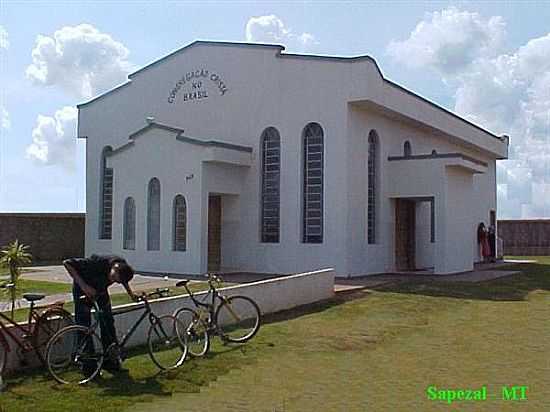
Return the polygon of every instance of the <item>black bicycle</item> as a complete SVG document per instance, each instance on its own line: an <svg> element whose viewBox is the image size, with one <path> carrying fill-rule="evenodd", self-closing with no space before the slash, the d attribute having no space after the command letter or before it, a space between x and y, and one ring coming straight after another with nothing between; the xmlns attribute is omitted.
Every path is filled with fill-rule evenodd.
<svg viewBox="0 0 550 412"><path fill-rule="evenodd" d="M223 295L216 289L216 285L221 285L221 278L213 274L207 274L209 286L209 291L204 296L203 301L199 301L195 295L190 291L187 285L190 280L183 280L176 283L176 287L184 287L196 308L183 307L175 311L174 315L178 321L176 328L178 335L187 345L189 353L194 356L203 356L208 352L210 345L210 335L218 335L225 342L243 343L251 339L259 331L261 320L261 314L258 305L250 297L238 295L228 296ZM210 302L204 301L210 297Z"/></svg>
<svg viewBox="0 0 550 412"><path fill-rule="evenodd" d="M95 378L99 373L105 359L112 359L118 357L123 360L126 356L125 346L140 324L147 318L150 324L147 338L148 352L153 362L162 370L174 369L182 365L186 358L188 350L183 337L178 335L176 328L179 321L172 315L157 316L152 311L148 298L155 296L160 297L166 296L168 289L158 289L153 292L142 294L138 299L144 303L143 308L136 308L116 313L116 315L136 310L143 309L143 313L128 332L122 338L120 343L115 342L104 350L97 328L100 324L102 312L95 300L91 302L95 310L95 322L89 327L75 325L63 328L50 339L46 353L46 359L48 368L54 379L63 384L84 384ZM183 328L182 324L179 329Z"/></svg>

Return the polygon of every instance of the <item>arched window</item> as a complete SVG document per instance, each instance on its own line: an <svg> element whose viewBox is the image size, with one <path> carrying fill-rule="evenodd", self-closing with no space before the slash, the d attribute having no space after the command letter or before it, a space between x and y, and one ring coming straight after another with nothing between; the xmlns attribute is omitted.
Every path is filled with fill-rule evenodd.
<svg viewBox="0 0 550 412"><path fill-rule="evenodd" d="M404 146L404 156L407 157L411 156L412 152L410 141L405 141Z"/></svg>
<svg viewBox="0 0 550 412"><path fill-rule="evenodd" d="M160 250L160 211L161 189L159 180L156 178L152 178L149 183L148 188L147 222L147 250Z"/></svg>
<svg viewBox="0 0 550 412"><path fill-rule="evenodd" d="M376 217L377 187L378 169L377 171L378 158L378 136L375 130L371 130L368 137L368 162L367 166L368 170L368 197L367 220L368 228L367 230L368 244L376 244Z"/></svg>
<svg viewBox="0 0 550 412"><path fill-rule="evenodd" d="M99 235L100 239L111 239L112 235L112 218L113 196L113 169L106 166L106 159L112 151L111 146L107 146L102 150L100 169L100 185L99 214L100 212L99 221L100 225L99 230Z"/></svg>
<svg viewBox="0 0 550 412"><path fill-rule="evenodd" d="M261 242L275 243L279 242L280 230L280 165L281 161L280 156L280 136L277 130L273 127L269 127L262 132L261 141L262 161L261 165L262 169L261 176Z"/></svg>
<svg viewBox="0 0 550 412"><path fill-rule="evenodd" d="M316 123L310 123L304 128L303 137L303 221L302 241L305 243L323 243L323 192L324 170L324 137L322 127Z"/></svg>
<svg viewBox="0 0 550 412"><path fill-rule="evenodd" d="M178 195L174 198L173 207L173 251L186 251L186 230L187 214L186 201L183 195Z"/></svg>
<svg viewBox="0 0 550 412"><path fill-rule="evenodd" d="M136 215L135 202L132 197L128 197L125 201L124 205L123 226L123 249L131 250L135 250L135 245Z"/></svg>

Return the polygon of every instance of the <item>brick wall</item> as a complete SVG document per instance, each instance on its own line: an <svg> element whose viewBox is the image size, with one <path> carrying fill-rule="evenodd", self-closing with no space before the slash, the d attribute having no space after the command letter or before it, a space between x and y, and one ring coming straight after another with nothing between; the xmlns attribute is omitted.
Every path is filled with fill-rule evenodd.
<svg viewBox="0 0 550 412"><path fill-rule="evenodd" d="M22 243L30 246L30 252L33 256L33 262L58 262L68 257L84 257L85 213L0 213L0 248L17 239Z"/></svg>
<svg viewBox="0 0 550 412"><path fill-rule="evenodd" d="M550 219L540 219L536 220L498 220L498 236L503 239L504 255L514 255L533 256L550 255Z"/></svg>

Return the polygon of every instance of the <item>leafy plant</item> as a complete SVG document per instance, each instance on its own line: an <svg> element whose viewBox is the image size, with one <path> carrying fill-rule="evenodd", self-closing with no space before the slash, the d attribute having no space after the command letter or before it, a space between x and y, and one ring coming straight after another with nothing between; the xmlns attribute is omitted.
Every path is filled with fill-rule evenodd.
<svg viewBox="0 0 550 412"><path fill-rule="evenodd" d="M11 301L11 314L13 318L15 306L16 290L22 270L22 266L29 264L32 260L32 255L28 252L29 246L21 244L16 240L0 251L0 267L8 268L10 277L9 283L13 286L9 289Z"/></svg>

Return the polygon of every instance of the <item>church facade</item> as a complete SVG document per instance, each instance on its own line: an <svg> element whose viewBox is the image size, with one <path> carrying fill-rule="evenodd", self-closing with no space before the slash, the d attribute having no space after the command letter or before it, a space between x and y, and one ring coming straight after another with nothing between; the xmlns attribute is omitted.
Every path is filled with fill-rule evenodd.
<svg viewBox="0 0 550 412"><path fill-rule="evenodd" d="M271 45L197 41L129 75L126 83L79 106L78 137L86 139L86 253L115 253L123 256L140 271L200 275L208 270L289 273L332 267L341 276L427 269L442 275L470 270L479 258L476 230L480 221L487 225L496 220L496 160L508 158L508 136L497 136L384 78L376 62L369 56L347 58L284 53L283 46Z"/></svg>

